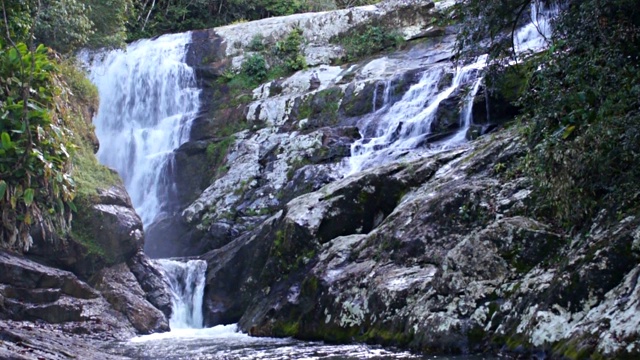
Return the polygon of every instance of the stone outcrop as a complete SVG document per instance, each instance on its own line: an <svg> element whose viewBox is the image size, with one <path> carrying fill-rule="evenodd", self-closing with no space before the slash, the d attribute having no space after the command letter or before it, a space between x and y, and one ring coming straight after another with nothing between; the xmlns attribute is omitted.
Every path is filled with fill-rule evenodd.
<svg viewBox="0 0 640 360"><path fill-rule="evenodd" d="M0 318L3 323L0 327L0 357L57 359L73 355L99 359L113 358L97 348L105 341L125 340L139 334L169 331L168 319L171 314L171 295L163 277L142 251L144 240L141 221L133 208L126 190L121 185L97 189L91 204L82 204L82 210L77 213L69 236L34 236L34 246L23 256L0 251Z"/></svg>
<svg viewBox="0 0 640 360"><path fill-rule="evenodd" d="M50 265L71 271L86 280L102 268L126 261L142 248L144 243L144 235L142 229L142 223L132 206L130 198L123 185L119 184L105 189L96 189L96 196L93 203L84 205L74 218L72 226L72 231L69 236L61 237L52 234L46 237L34 237L34 244L27 255Z"/></svg>
<svg viewBox="0 0 640 360"><path fill-rule="evenodd" d="M135 331L126 319L119 313L113 310L110 304L94 289L86 283L78 279L74 274L42 265L21 257L5 253L0 253L0 281L2 304L0 315L3 319L9 320L34 322L38 321L53 324L63 324L68 332L80 334L103 334L108 337L119 336L125 338L133 335Z"/></svg>
<svg viewBox="0 0 640 360"><path fill-rule="evenodd" d="M249 233L204 257L209 261L208 283L223 291L210 290L206 296L209 324L239 321L244 330L258 336L285 336L341 342L364 341L439 353L459 353L500 350L522 352L529 348L558 356L594 352L613 358L637 355L638 323L640 317L634 309L640 299L637 284L640 254L637 249L640 219L634 215L612 223L604 213L596 220L590 233L569 237L527 214L532 202L530 181L517 175L512 162L527 149L513 132L507 131L475 141L465 148L427 158L372 169L336 182L290 201L285 208Z"/></svg>
<svg viewBox="0 0 640 360"><path fill-rule="evenodd" d="M145 299L145 293L136 279L126 264L122 263L102 270L91 279L92 284L113 307L113 308L126 316L128 320L138 333L142 334L169 331L169 325L166 317L161 311Z"/></svg>

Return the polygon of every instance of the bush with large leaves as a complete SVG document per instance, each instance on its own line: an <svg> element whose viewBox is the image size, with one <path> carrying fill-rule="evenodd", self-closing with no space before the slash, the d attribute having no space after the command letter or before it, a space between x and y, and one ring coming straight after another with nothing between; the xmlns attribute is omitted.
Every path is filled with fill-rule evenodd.
<svg viewBox="0 0 640 360"><path fill-rule="evenodd" d="M66 130L59 115L60 105L58 101L59 89L54 84L57 69L53 62L49 60L47 48L41 45L31 52L23 42L13 45L0 48L0 203L2 247L23 251L28 249L31 244L30 231L33 224L37 224L41 230L50 232L67 229L69 223L73 197L74 183L69 173L70 165Z"/></svg>

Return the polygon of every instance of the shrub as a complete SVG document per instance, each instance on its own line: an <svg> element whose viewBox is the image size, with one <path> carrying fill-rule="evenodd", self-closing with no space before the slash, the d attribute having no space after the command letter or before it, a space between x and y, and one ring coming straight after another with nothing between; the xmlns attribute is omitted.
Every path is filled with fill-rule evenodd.
<svg viewBox="0 0 640 360"><path fill-rule="evenodd" d="M301 70L307 67L306 60L300 50L304 40L301 29L294 28L285 39L276 43L275 50L275 54L281 58L287 71L291 72Z"/></svg>
<svg viewBox="0 0 640 360"><path fill-rule="evenodd" d="M245 59L242 65L242 69L241 70L244 75L251 79L252 83L261 83L266 79L268 74L266 61L262 55L258 54L254 54Z"/></svg>
<svg viewBox="0 0 640 360"><path fill-rule="evenodd" d="M390 31L378 26L370 26L360 33L356 33L336 38L332 40L340 44L344 47L346 53L345 58L346 61L354 61L359 59L382 51L389 48L399 48L404 42L402 35L395 31Z"/></svg>

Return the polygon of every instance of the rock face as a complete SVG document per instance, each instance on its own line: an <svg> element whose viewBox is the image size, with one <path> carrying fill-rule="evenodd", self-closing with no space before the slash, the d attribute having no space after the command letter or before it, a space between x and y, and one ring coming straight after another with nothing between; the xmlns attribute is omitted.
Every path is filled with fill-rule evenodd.
<svg viewBox="0 0 640 360"><path fill-rule="evenodd" d="M27 354L38 354L38 358L58 359L72 354L89 358L112 358L98 350L98 341L126 340L138 334L169 331L168 319L171 314L171 295L161 273L153 267L142 250L143 242L142 224L132 205L128 195L122 186L114 186L107 189L97 189L95 202L83 207L72 224L72 233L67 237L34 238L34 245L24 257L0 251L0 319L9 323L9 328L0 325L0 335L4 341L0 346L0 356L14 358L34 358Z"/></svg>
<svg viewBox="0 0 640 360"><path fill-rule="evenodd" d="M129 321L138 333L145 334L168 331L169 329L169 324L164 314L145 299L145 293L136 279L129 269L126 264L122 263L102 270L92 278L92 284L115 309L126 316Z"/></svg>
<svg viewBox="0 0 640 360"><path fill-rule="evenodd" d="M145 249L151 257L194 256L221 247L253 229L263 221L283 208L288 201L340 178L346 170L344 161L351 153L351 144L365 133L363 122L375 123L378 119L372 113L399 100L418 81L425 70L435 66L442 66L453 72L453 64L441 64L452 56L454 35L438 33L430 41L413 43L406 50L346 67L332 64L344 51L334 38L367 26L382 26L387 31L398 31L412 39L417 31L426 31L439 16L431 2L407 1L403 2L385 2L379 5L322 13L306 14L235 25L194 33L187 61L198 69L199 81L203 88L201 116L194 123L190 140L176 152L177 184L179 196L185 204L180 217L170 216L157 222L147 229L150 234L162 234L163 243L153 249ZM250 52L247 47L255 34L262 33L266 48L283 39L295 28L301 30L304 40L301 50L307 57L307 64L316 66L267 82L248 92L238 95L220 80L223 73L232 71ZM336 48L336 55L314 62L309 52L320 47ZM434 128L433 140L451 134L451 128Z"/></svg>
<svg viewBox="0 0 640 360"><path fill-rule="evenodd" d="M5 253L0 253L0 268L2 269L0 277L2 304L0 315L4 319L22 321L41 321L53 324L63 324L69 332L84 334L98 334L102 333L109 337L117 334L125 338L134 334L134 330L126 319L112 308L108 302L94 289L71 273L41 265L27 259ZM116 333L111 333L112 329L118 329Z"/></svg>
<svg viewBox="0 0 640 360"><path fill-rule="evenodd" d="M638 356L638 278L640 254L635 247L640 233L640 218L633 216L611 222L604 213L595 220L591 233L568 237L556 231L553 227L529 216L527 210L532 201L529 180L518 176L509 165L527 149L513 132L507 131L479 140L462 149L432 157L380 167L328 184L318 191L293 199L285 208L252 231L220 249L205 255L210 264L208 280L212 288L206 296L209 324L238 321L244 330L258 336L285 336L341 342L362 341L407 347L420 351L443 353L497 351L501 346L514 351L534 349L558 356L596 352L610 358Z"/></svg>
<svg viewBox="0 0 640 360"><path fill-rule="evenodd" d="M105 189L97 189L95 202L87 205L74 217L72 233L68 237L60 238L52 236L44 238L35 236L33 247L26 254L50 265L71 271L86 280L102 268L126 261L144 246L144 238L141 219L134 210L129 196L122 185L118 185Z"/></svg>

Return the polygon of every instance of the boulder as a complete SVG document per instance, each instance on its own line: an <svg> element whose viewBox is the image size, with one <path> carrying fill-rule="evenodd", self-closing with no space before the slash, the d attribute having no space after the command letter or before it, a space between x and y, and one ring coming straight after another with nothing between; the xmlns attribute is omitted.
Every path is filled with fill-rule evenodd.
<svg viewBox="0 0 640 360"><path fill-rule="evenodd" d="M102 270L91 278L91 283L113 307L113 308L126 316L128 320L138 333L142 334L169 331L169 327L168 320L162 312L145 299L145 293L136 279L126 264L122 263Z"/></svg>
<svg viewBox="0 0 640 360"><path fill-rule="evenodd" d="M144 239L141 220L133 208L130 198L123 185L118 185L107 188L96 188L96 196L87 203L78 203L79 210L74 217L70 234L64 238L50 233L46 237L34 236L34 243L27 255L49 265L72 271L85 280L104 267L126 261L143 247Z"/></svg>
<svg viewBox="0 0 640 360"><path fill-rule="evenodd" d="M135 335L134 329L123 315L115 311L109 303L94 289L69 272L49 267L17 255L0 252L0 319L31 323L56 324L67 333L76 334L82 334L103 339L126 338Z"/></svg>
<svg viewBox="0 0 640 360"><path fill-rule="evenodd" d="M172 296L171 291L165 280L161 271L155 267L144 252L140 251L137 254L128 260L127 264L145 294L145 299L159 310L165 315L166 319L170 319L172 312Z"/></svg>

